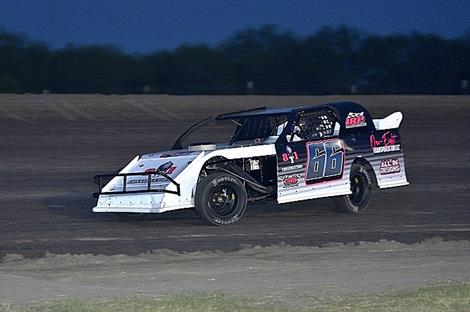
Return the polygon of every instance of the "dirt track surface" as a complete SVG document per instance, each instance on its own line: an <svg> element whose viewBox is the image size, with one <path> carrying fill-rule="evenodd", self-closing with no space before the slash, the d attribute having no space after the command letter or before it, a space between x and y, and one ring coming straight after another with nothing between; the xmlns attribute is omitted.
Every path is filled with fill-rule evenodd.
<svg viewBox="0 0 470 312"><path fill-rule="evenodd" d="M440 239L431 239L415 245L407 245L390 241L330 246L322 248L314 247L298 247L281 245L265 247L245 247L235 252L212 252L178 253L166 250L158 250L137 256L115 255L111 256L73 255L58 255L48 254L45 258L29 260L10 254L0 265L0 303L10 303L16 305L31 304L39 301L108 296L120 297L131 295L163 296L172 294L223 293L230 296L247 297L258 302L282 303L288 306L311 307L337 296L373 294L431 284L453 281L468 281L470 274L470 241L444 242Z"/></svg>
<svg viewBox="0 0 470 312"><path fill-rule="evenodd" d="M295 246L316 246L329 242L377 241L381 239L392 239L400 242L413 243L429 237L440 236L447 240L470 240L470 137L469 133L470 97L418 96L269 97L137 96L53 95L0 95L0 203L0 257L10 253L22 254L28 257L42 257L46 251L58 254L121 254L134 255L161 248L179 251L212 250L235 251L243 244L266 246L283 242ZM320 200L281 205L271 202L251 205L241 221L231 226L213 227L203 225L192 209L157 215L148 215L138 219L128 219L109 214L92 214L90 210L95 203L90 194L96 190L91 178L96 174L114 172L138 154L168 149L178 134L195 121L212 114L266 105L270 106L316 104L340 100L354 100L366 106L374 117L383 117L397 110L404 112L401 134L410 186L376 192L370 208L364 216L352 216L335 212L329 200Z"/></svg>

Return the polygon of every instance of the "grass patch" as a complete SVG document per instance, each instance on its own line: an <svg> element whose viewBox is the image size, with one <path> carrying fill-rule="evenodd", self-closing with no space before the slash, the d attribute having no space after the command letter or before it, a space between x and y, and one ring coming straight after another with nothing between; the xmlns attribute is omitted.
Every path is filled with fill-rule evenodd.
<svg viewBox="0 0 470 312"><path fill-rule="evenodd" d="M466 283L451 284L422 287L414 290L400 291L388 294L373 296L356 297L345 299L341 299L336 302L327 304L318 311L356 311L360 312L365 311L381 311L385 312L398 311L416 312L421 311L431 312L452 311L470 311L470 284Z"/></svg>
<svg viewBox="0 0 470 312"><path fill-rule="evenodd" d="M265 305L252 301L239 298L230 298L221 294L215 295L185 295L171 296L163 298L141 297L133 297L125 299L119 298L114 300L109 298L104 299L84 300L71 300L57 301L36 306L27 307L20 310L12 308L11 312L15 311L30 312L36 311L41 312L60 312L64 311L71 312L128 312L132 311L147 312L206 312L225 312L223 311L253 312L281 311L273 306L267 307Z"/></svg>
<svg viewBox="0 0 470 312"><path fill-rule="evenodd" d="M285 307L279 307L272 304L257 303L253 301L219 295L181 295L162 298L143 297L121 298L115 299L73 300L59 301L21 308L5 306L0 306L0 310L7 311L40 311L49 312L68 311L73 312L77 311L120 312L138 311L167 312L235 312L298 311L322 311L327 312L340 311L411 311L424 311L429 312L440 311L470 311L470 284L465 283L421 287L415 290L401 291L381 295L341 298L321 304L317 301L309 307L307 302L305 307L301 309L292 309Z"/></svg>

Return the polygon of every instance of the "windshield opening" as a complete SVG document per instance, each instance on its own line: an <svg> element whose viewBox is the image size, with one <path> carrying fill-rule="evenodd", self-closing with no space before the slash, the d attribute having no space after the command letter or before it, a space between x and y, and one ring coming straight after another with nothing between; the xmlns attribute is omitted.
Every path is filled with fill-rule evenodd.
<svg viewBox="0 0 470 312"><path fill-rule="evenodd" d="M211 144L227 144L231 141L232 137L235 132L237 125L233 122L229 120L224 120L210 119L199 126L192 129L182 139L179 143L181 145L177 148L185 149L189 146Z"/></svg>
<svg viewBox="0 0 470 312"><path fill-rule="evenodd" d="M271 115L269 116L254 116L231 120L223 120L211 118L206 119L194 125L184 133L175 143L172 149L185 149L191 146L213 144L219 145L224 144L230 145L237 142L264 143L269 137L271 141L268 143L273 143L285 127L287 123L288 115Z"/></svg>

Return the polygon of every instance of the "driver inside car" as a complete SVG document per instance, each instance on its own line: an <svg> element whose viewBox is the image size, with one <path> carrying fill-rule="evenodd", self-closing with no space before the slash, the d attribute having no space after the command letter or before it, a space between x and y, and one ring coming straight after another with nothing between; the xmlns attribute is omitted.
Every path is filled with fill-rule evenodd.
<svg viewBox="0 0 470 312"><path fill-rule="evenodd" d="M305 139L303 133L304 133L302 130L302 125L299 120L296 124L293 124L292 131L292 133L287 135L287 141L290 142L296 142L301 141Z"/></svg>

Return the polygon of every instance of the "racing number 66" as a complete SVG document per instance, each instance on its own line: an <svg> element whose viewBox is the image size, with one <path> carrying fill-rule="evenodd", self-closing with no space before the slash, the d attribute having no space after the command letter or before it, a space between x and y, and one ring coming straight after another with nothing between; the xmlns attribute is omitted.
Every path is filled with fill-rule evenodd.
<svg viewBox="0 0 470 312"><path fill-rule="evenodd" d="M343 174L344 150L340 140L335 140L333 141L316 142L307 144L309 158L308 159L306 179L307 183L314 183L329 179L338 178Z"/></svg>

